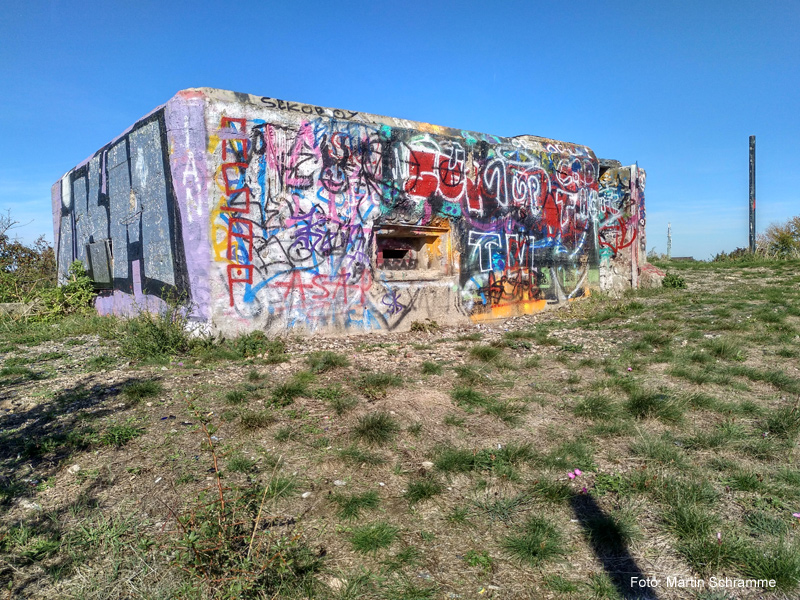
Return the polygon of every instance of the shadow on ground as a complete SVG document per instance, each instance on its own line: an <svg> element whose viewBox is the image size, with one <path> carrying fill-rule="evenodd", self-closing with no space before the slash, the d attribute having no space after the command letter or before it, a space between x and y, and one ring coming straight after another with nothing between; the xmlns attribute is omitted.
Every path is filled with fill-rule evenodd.
<svg viewBox="0 0 800 600"><path fill-rule="evenodd" d="M630 554L622 534L614 520L604 512L589 493L571 496L570 503L576 518L589 541L590 546L602 565L621 598L628 600L658 600L658 596L653 589L638 586L635 582L643 581L647 578Z"/></svg>

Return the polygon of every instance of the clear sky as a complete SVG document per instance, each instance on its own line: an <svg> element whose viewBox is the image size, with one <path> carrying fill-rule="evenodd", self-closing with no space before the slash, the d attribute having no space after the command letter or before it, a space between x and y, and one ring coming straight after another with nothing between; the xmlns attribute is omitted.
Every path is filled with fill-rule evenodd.
<svg viewBox="0 0 800 600"><path fill-rule="evenodd" d="M234 3L172 0L148 1L0 0L0 208L25 225L16 231L27 242L42 234L53 241L50 187L59 177L181 89L206 86L409 119L506 136L531 134L589 145L599 157L640 164L648 173L646 196L648 249L665 252L667 223L672 222L673 255L705 258L748 244L748 135L757 135L757 229L800 213L800 0L649 2L435 1L371 2L266 0Z"/></svg>

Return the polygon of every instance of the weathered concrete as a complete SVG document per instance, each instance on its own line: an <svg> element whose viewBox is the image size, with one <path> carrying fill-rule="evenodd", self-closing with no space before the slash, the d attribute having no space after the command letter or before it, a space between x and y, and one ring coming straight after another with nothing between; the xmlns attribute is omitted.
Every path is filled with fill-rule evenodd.
<svg viewBox="0 0 800 600"><path fill-rule="evenodd" d="M609 161L600 164L589 147L532 136L507 138L356 112L203 88L182 91L53 185L55 240L62 279L72 260L105 256L86 245L112 242L111 287L96 302L101 313L127 314L145 308L155 311L169 296L190 298L194 321L228 333L252 330L385 330L409 328L411 321L431 318L441 322L475 321L534 312L604 289L636 286L646 265L644 242L644 170Z"/></svg>

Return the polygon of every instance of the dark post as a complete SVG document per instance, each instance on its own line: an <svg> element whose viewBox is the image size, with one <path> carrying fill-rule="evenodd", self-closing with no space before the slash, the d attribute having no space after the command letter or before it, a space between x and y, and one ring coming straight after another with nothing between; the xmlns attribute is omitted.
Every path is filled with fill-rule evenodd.
<svg viewBox="0 0 800 600"><path fill-rule="evenodd" d="M756 166L755 157L755 136L750 136L749 139L749 242L751 254L756 252L756 238L755 215L756 206L755 185L756 179L755 170Z"/></svg>

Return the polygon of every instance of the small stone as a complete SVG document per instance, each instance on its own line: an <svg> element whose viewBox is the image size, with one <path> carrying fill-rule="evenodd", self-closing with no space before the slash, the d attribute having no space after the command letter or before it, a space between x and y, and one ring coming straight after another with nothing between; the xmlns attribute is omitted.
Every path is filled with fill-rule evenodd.
<svg viewBox="0 0 800 600"><path fill-rule="evenodd" d="M333 577L331 577L326 582L328 586L334 591L338 591L344 588L346 584L346 580L341 579Z"/></svg>
<svg viewBox="0 0 800 600"><path fill-rule="evenodd" d="M169 369L165 366L162 366L161 369L163 371L165 371Z"/></svg>
<svg viewBox="0 0 800 600"><path fill-rule="evenodd" d="M41 505L37 503L22 499L19 504L23 509L30 510L41 511L42 509Z"/></svg>
<svg viewBox="0 0 800 600"><path fill-rule="evenodd" d="M427 471L433 469L434 465L434 463L430 461L425 461L421 463L421 467L425 470Z"/></svg>
<svg viewBox="0 0 800 600"><path fill-rule="evenodd" d="M306 499L312 496L312 492L308 491L309 492L304 492L301 496L302 499Z"/></svg>
<svg viewBox="0 0 800 600"><path fill-rule="evenodd" d="M336 486L341 487L346 485L346 482L342 480L336 480L332 483Z"/></svg>
<svg viewBox="0 0 800 600"><path fill-rule="evenodd" d="M152 407L153 403L151 402L147 402L146 405L148 407Z"/></svg>
<svg viewBox="0 0 800 600"><path fill-rule="evenodd" d="M385 487L385 483L383 482L379 482L378 486L379 485L381 487Z"/></svg>
<svg viewBox="0 0 800 600"><path fill-rule="evenodd" d="M67 469L68 473L73 474L74 474L78 473L81 469L80 465L76 464L74 465L73 465Z"/></svg>

